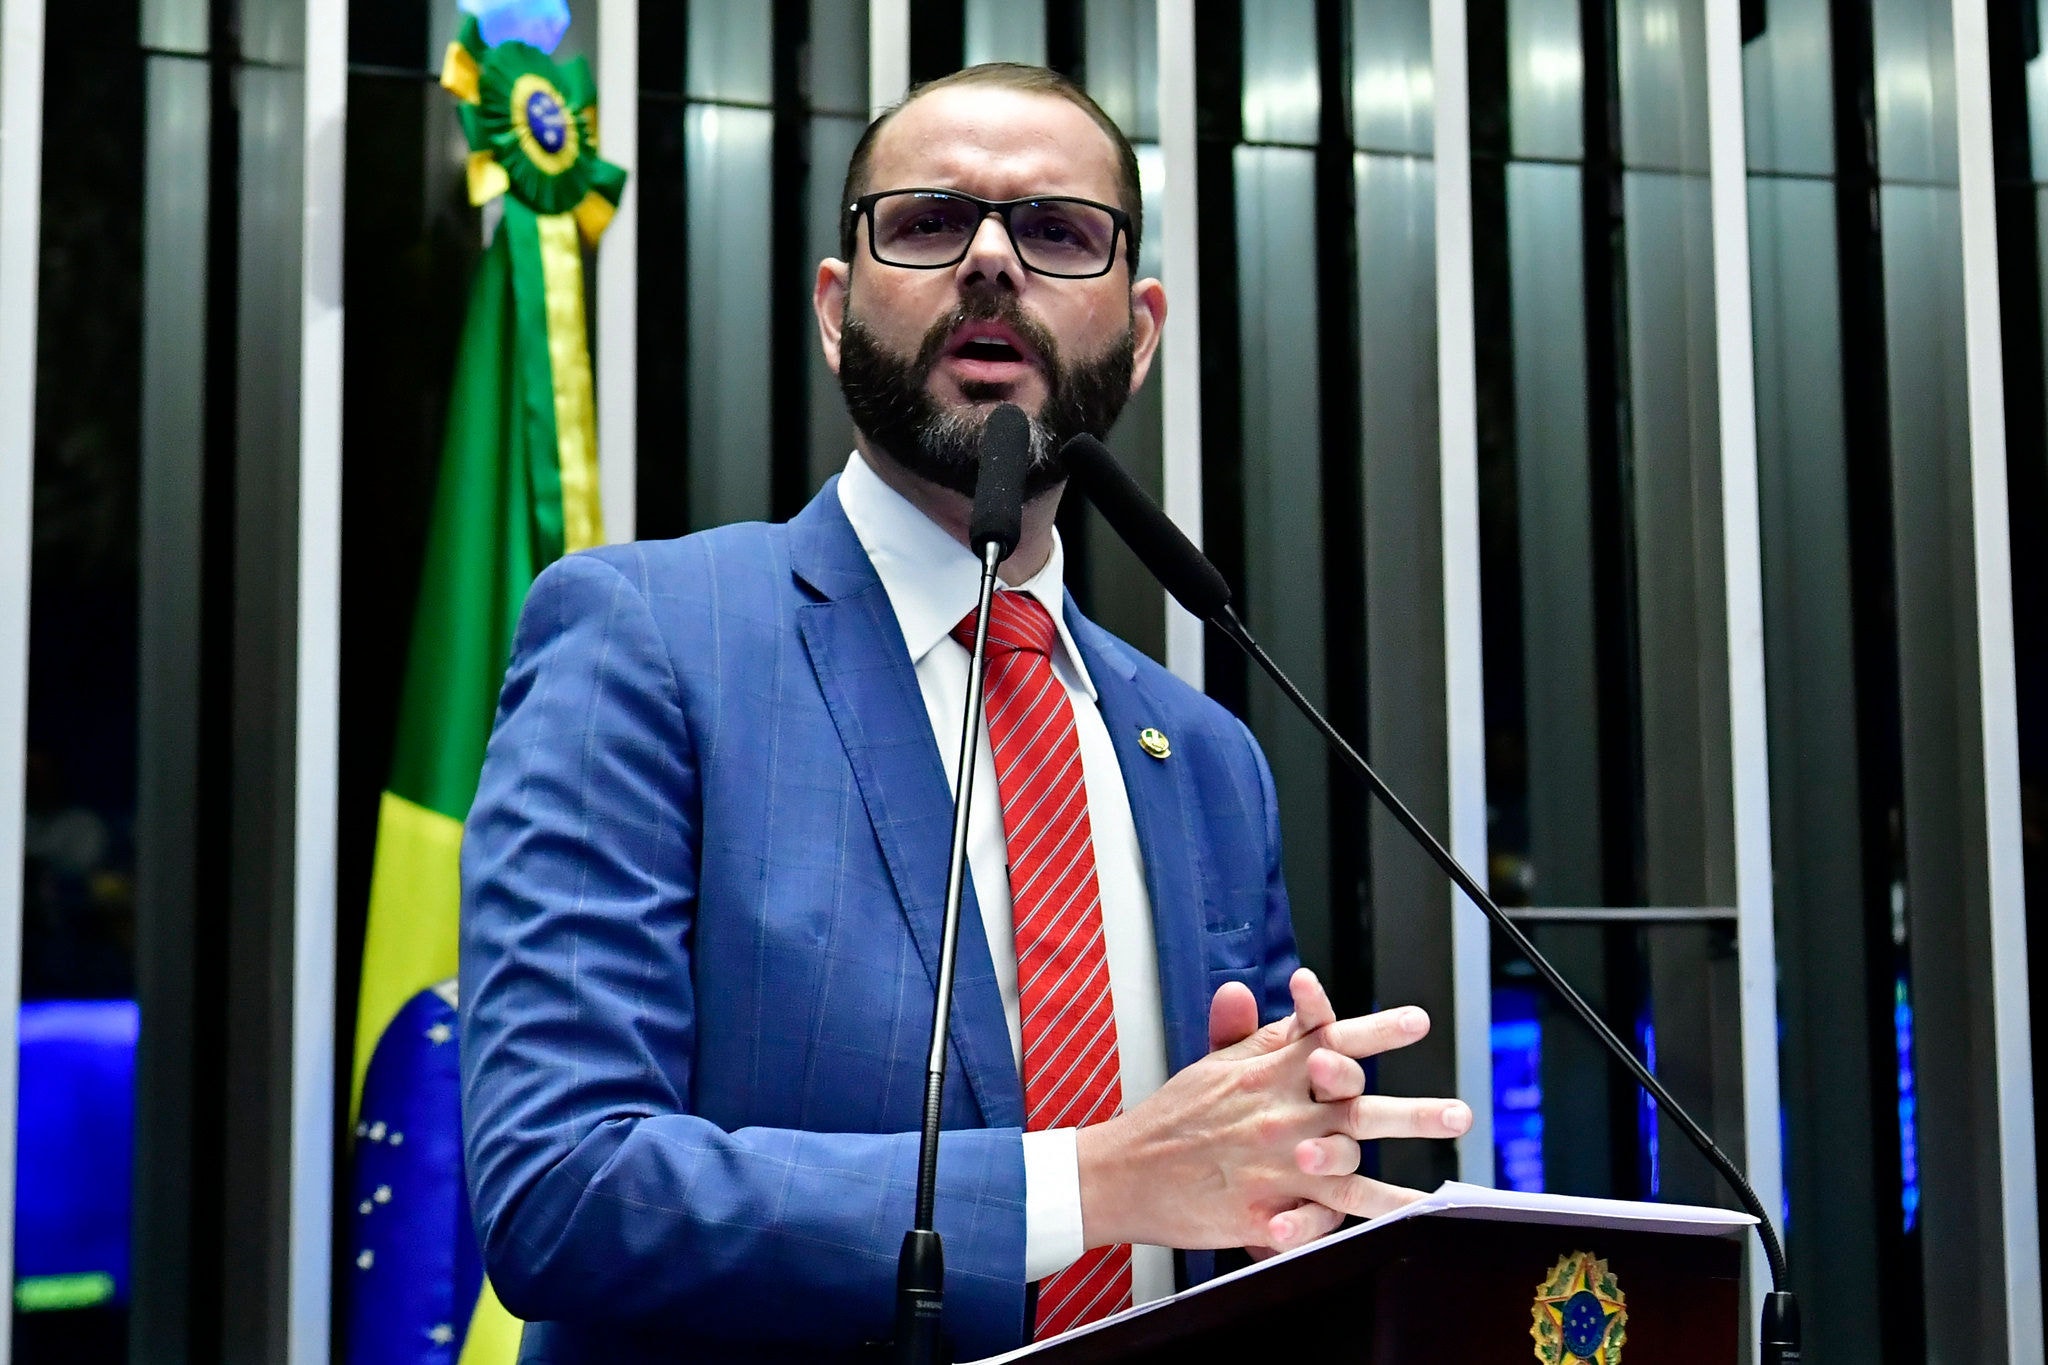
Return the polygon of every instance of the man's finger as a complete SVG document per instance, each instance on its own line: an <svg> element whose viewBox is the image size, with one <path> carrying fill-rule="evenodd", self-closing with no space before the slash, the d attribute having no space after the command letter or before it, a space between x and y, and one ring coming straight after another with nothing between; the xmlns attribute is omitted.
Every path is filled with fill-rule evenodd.
<svg viewBox="0 0 2048 1365"><path fill-rule="evenodd" d="M1362 1154L1359 1143L1347 1135L1337 1134L1314 1139L1305 1139L1296 1145L1295 1157L1297 1168L1307 1175L1351 1175L1357 1171Z"/></svg>
<svg viewBox="0 0 2048 1365"><path fill-rule="evenodd" d="M1341 1223L1343 1215L1319 1203L1306 1202L1268 1220L1267 1233L1273 1250L1282 1251L1306 1244L1334 1230Z"/></svg>
<svg viewBox="0 0 2048 1365"><path fill-rule="evenodd" d="M1376 1095L1364 1095L1337 1105L1328 1106L1334 1120L1332 1129L1361 1141L1395 1138L1443 1139L1461 1137L1471 1126L1471 1111L1462 1101L1441 1099L1410 1099Z"/></svg>
<svg viewBox="0 0 2048 1365"><path fill-rule="evenodd" d="M1418 1006L1404 1006L1364 1016L1335 1021L1324 1027L1317 1041L1324 1046L1353 1058L1363 1058L1378 1055L1417 1042L1429 1033L1430 1017Z"/></svg>
<svg viewBox="0 0 2048 1365"><path fill-rule="evenodd" d="M1294 1016L1298 1036L1305 1036L1336 1022L1336 1015L1326 992L1314 972L1306 968L1298 968L1290 977L1289 987L1294 1003Z"/></svg>
<svg viewBox="0 0 2048 1365"><path fill-rule="evenodd" d="M1380 1217L1423 1197L1422 1192L1354 1175L1335 1178L1322 1184L1314 1193L1317 1202L1336 1214L1370 1219Z"/></svg>
<svg viewBox="0 0 2048 1365"><path fill-rule="evenodd" d="M1307 1065L1311 1098L1321 1104L1352 1099L1364 1094L1365 1081L1363 1068L1359 1062L1327 1048L1317 1048L1308 1056Z"/></svg>
<svg viewBox="0 0 2048 1365"><path fill-rule="evenodd" d="M1230 981L1218 988L1212 1000L1209 1017L1209 1047L1212 1052L1241 1042L1258 1030L1258 1011L1256 999L1248 986L1241 982Z"/></svg>

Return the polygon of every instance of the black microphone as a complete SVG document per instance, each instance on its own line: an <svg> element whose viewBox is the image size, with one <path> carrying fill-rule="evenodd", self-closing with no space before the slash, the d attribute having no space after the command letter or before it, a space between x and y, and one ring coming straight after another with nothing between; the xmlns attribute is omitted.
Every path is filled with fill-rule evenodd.
<svg viewBox="0 0 2048 1365"><path fill-rule="evenodd" d="M944 1250L934 1226L938 1147L958 935L966 873L966 850L972 786L984 706L984 668L990 610L998 566L1013 552L1021 535L1023 490L1031 459L1031 431L1028 419L1013 403L997 406L986 420L981 440L969 540L982 566L954 799L954 817L920 1143L915 1219L900 1248L894 1358L906 1365L937 1365L952 1358L943 1334Z"/></svg>
<svg viewBox="0 0 2048 1365"><path fill-rule="evenodd" d="M1767 1365L1798 1365L1801 1353L1797 1302L1789 1287L1786 1261L1772 1220L1742 1172L1652 1073L1609 1028L1538 949L1259 646L1232 608L1228 586L1220 573L1095 437L1082 433L1067 442L1060 455L1071 478L1166 589L1191 613L1215 626L1260 666L1455 884L1480 909L1570 1009L1678 1125L1734 1191L1746 1211L1755 1217L1774 1287L1762 1307L1762 1358Z"/></svg>

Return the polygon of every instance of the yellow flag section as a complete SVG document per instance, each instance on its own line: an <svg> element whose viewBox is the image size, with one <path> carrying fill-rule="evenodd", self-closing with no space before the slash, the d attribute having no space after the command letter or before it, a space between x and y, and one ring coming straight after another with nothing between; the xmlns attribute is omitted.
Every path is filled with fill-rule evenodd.
<svg viewBox="0 0 2048 1365"><path fill-rule="evenodd" d="M461 1159L457 978L462 824L472 803L521 606L536 573L562 554L601 543L592 373L585 335L584 261L622 192L625 173L596 158L592 80L581 60L559 65L523 42L484 47L471 18L443 68L472 149L469 182L476 199L504 196L504 218L473 279L451 386L448 424L406 669L390 780L379 810L352 1073L352 1202L343 1212L352 1249L347 1356L352 1362L511 1365L521 1330L486 1283L469 1216Z"/></svg>

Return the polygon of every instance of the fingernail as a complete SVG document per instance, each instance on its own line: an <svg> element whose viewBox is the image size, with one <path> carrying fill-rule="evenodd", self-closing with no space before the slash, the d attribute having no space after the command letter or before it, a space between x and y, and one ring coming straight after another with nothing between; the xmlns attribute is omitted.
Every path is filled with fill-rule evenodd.
<svg viewBox="0 0 2048 1365"><path fill-rule="evenodd" d="M1412 1033L1421 1033L1427 1029L1429 1020L1425 1011L1418 1007L1410 1007L1404 1011L1401 1023L1405 1031Z"/></svg>
<svg viewBox="0 0 2048 1365"><path fill-rule="evenodd" d="M1470 1127L1471 1113L1468 1107L1462 1103L1453 1103L1445 1108L1442 1116L1444 1124L1458 1134L1462 1134Z"/></svg>

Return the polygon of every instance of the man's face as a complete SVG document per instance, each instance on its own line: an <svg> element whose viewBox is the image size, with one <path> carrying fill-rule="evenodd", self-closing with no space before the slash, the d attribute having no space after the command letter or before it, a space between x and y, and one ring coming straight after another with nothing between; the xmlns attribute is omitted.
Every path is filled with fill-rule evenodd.
<svg viewBox="0 0 2048 1365"><path fill-rule="evenodd" d="M1148 371L1164 309L1163 292L1155 279L1132 284L1119 238L1116 261L1107 274L1087 279L1054 278L1025 270L998 216L983 219L960 263L939 269L910 269L881 264L868 252L868 220L859 223L854 262L823 262L815 298L826 358L839 376L849 410L866 439L919 477L971 496L980 431L990 409L1013 402L1033 418L1035 457L1026 492L1033 495L1061 480L1053 456L1072 434L1105 432ZM1109 139L1084 111L1061 97L965 85L914 100L881 131L872 150L867 189L943 188L995 201L1058 194L1119 205L1115 153Z"/></svg>

